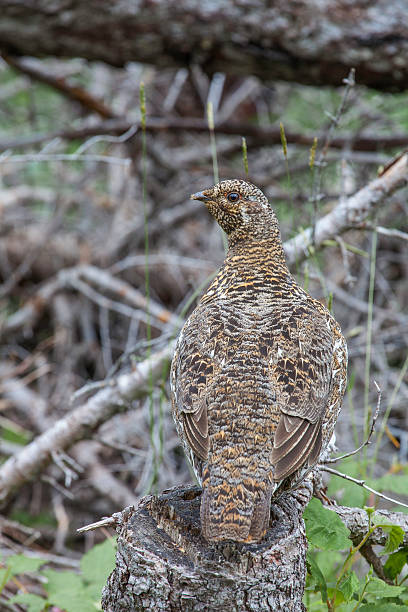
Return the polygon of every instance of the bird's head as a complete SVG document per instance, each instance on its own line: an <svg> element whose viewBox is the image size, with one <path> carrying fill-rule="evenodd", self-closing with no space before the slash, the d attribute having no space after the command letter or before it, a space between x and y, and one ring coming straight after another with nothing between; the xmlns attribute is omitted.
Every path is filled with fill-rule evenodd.
<svg viewBox="0 0 408 612"><path fill-rule="evenodd" d="M243 180L233 179L223 181L210 188L191 195L191 199L202 201L215 219L228 236L230 243L245 238L260 240L271 237L279 231L277 219L266 197L258 187Z"/></svg>

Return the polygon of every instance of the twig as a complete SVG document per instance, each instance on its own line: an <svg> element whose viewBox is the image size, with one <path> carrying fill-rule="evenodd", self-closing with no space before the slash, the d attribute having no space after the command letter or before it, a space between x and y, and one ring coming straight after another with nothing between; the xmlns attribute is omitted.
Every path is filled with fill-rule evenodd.
<svg viewBox="0 0 408 612"><path fill-rule="evenodd" d="M315 247L320 248L325 240L331 239L353 227L361 227L370 213L395 191L408 184L408 152L397 157L383 174L364 187L354 195L340 203L329 213L319 219L315 227ZM310 249L313 245L312 234L312 228L309 227L284 243L286 257L290 267L300 263L308 257Z"/></svg>
<svg viewBox="0 0 408 612"><path fill-rule="evenodd" d="M312 244L315 244L315 230L317 219L317 203L324 197L321 193L321 186L323 170L326 164L326 157L334 131L337 127L344 110L347 99L351 90L355 84L355 69L351 67L348 77L342 81L346 84L346 85L339 105L335 116L330 116L331 119L329 127L327 131L323 147L317 159L314 164L317 168L316 172L314 173L313 180L311 200L313 207L312 238Z"/></svg>
<svg viewBox="0 0 408 612"><path fill-rule="evenodd" d="M328 459L324 461L324 465L337 462L346 458L354 455L361 451L363 448L371 443L371 438L373 434L379 413L381 401L382 393L380 387L374 379L374 384L376 387L378 395L376 409L375 413L373 417L371 427L367 437L365 441L356 449L348 453L346 453L338 457Z"/></svg>
<svg viewBox="0 0 408 612"><path fill-rule="evenodd" d="M37 153L22 155L10 155L10 152L4 151L0 158L0 163L20 163L37 162L49 162L64 161L71 162L75 161L92 162L103 162L103 163L120 165L125 167L129 167L131 163L131 159L111 156L107 155L87 154L80 154L76 153L72 154L63 154L59 153L49 154Z"/></svg>
<svg viewBox="0 0 408 612"><path fill-rule="evenodd" d="M351 273L350 266L349 258L349 254L347 249L343 240L340 236L337 236L335 240L339 245L342 254L343 264L346 274L344 281L347 286L351 287L355 283L356 279Z"/></svg>
<svg viewBox="0 0 408 612"><path fill-rule="evenodd" d="M46 133L36 133L26 136L20 136L10 140L0 141L0 151L10 150L34 146L57 138L65 140L78 140L92 136L109 135L122 135L134 126L140 127L140 123L124 119L112 119L92 125ZM408 146L408 135L404 133L368 135L361 134L357 137L353 134L347 134L333 138L330 143L330 148L343 150L346 146L352 151L366 151L371 152L390 148L402 148ZM251 123L231 122L223 122L214 125L216 134L234 135L246 137L249 146L280 145L281 139L279 126L273 127L266 125L259 126ZM208 133L208 123L200 119L192 118L177 118L149 117L146 121L146 130L154 132L187 132ZM322 141L324 134L317 134L309 135L286 130L286 137L291 143L310 148L313 144L315 136Z"/></svg>
<svg viewBox="0 0 408 612"><path fill-rule="evenodd" d="M98 455L100 447L99 443L95 441L85 441L76 445L72 452L80 463L86 467L86 476L89 480L91 486L104 498L109 500L117 508L133 505L138 502L138 498L125 483L121 481L112 474L112 470L100 462Z"/></svg>
<svg viewBox="0 0 408 612"><path fill-rule="evenodd" d="M408 233L406 233L396 229L382 227L377 225L376 232L383 235L399 238L408 241Z"/></svg>
<svg viewBox="0 0 408 612"><path fill-rule="evenodd" d="M98 521L87 525L77 529L77 533L82 533L93 530L103 527L115 527L118 522L120 517L118 512L118 515L113 515L109 517L105 517Z"/></svg>
<svg viewBox="0 0 408 612"><path fill-rule="evenodd" d="M359 480L352 477L348 475L333 469L321 464L320 469L324 471L338 476L344 479L354 483L383 499L391 502L394 504L398 504L408 508L408 504L402 502L393 498L387 496L366 485L365 480Z"/></svg>
<svg viewBox="0 0 408 612"><path fill-rule="evenodd" d="M101 101L95 98L81 87L71 85L62 77L56 77L32 65L32 59L29 64L25 59L19 59L8 55L3 52L2 57L10 66L22 73L27 75L37 81L44 83L57 90L65 96L78 103L88 110L95 112L105 119L114 118L115 116L114 112Z"/></svg>
<svg viewBox="0 0 408 612"><path fill-rule="evenodd" d="M173 353L174 347L172 342L167 347L135 366L131 372L119 375L108 387L99 391L84 404L78 407L57 422L32 442L24 447L20 452L6 461L0 468L0 503L5 503L12 497L13 493L26 483L32 480L38 472L44 469L52 461L52 451L66 450L79 440L90 437L93 432L114 415L129 409L134 401L146 396L149 390L149 384L150 376L155 381L163 377L163 368L169 361Z"/></svg>
<svg viewBox="0 0 408 612"><path fill-rule="evenodd" d="M394 584L392 580L385 575L383 566L380 559L375 553L371 545L366 542L359 550L360 554L365 558L369 566L371 565L374 571L379 578L389 584Z"/></svg>
<svg viewBox="0 0 408 612"><path fill-rule="evenodd" d="M71 501L75 499L75 495L70 491L60 484L59 484L55 478L47 475L42 475L41 477L41 481L46 483L50 485L54 488L65 497L71 500Z"/></svg>
<svg viewBox="0 0 408 612"><path fill-rule="evenodd" d="M55 233L64 217L70 204L68 200L66 200L44 229L42 240L35 245L29 248L21 262L6 281L0 286L0 299L4 297L14 289L21 279L25 277L30 270L35 260L43 250L44 244L48 244L49 238Z"/></svg>
<svg viewBox="0 0 408 612"><path fill-rule="evenodd" d="M80 265L72 268L62 269L58 274L39 289L34 296L29 299L24 306L3 321L0 320L0 337L26 327L34 325L55 294L63 289L74 288L81 292L101 306L120 312L123 316L144 318L136 309L147 312L147 302L142 293L124 281L117 278L105 270L89 265ZM156 302L150 300L150 314L161 324L170 324L177 327L182 323L178 317ZM116 294L119 301L114 301L98 293L88 283L95 284L104 290ZM123 301L127 301L132 306L127 306ZM86 283L81 278L85 279Z"/></svg>

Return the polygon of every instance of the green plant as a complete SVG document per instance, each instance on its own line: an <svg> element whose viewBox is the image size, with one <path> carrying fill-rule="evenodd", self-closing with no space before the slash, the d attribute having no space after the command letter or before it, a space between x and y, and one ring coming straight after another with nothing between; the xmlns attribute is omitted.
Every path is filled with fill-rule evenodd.
<svg viewBox="0 0 408 612"><path fill-rule="evenodd" d="M25 606L27 612L41 612L55 606L67 612L94 612L101 609L100 602L102 589L106 581L108 575L114 567L115 555L114 539L107 539L102 543L96 545L83 556L80 563L80 573L69 571L58 571L51 569L43 569L47 563L46 559L26 557L22 554L17 554L8 558L0 569L0 594L8 582L14 581L19 588L19 592L7 601ZM26 573L33 574L40 579L46 595L45 597L32 593L22 584L18 577Z"/></svg>
<svg viewBox="0 0 408 612"><path fill-rule="evenodd" d="M354 546L350 540L348 530L334 511L324 508L319 500L312 499L305 511L304 516L309 547L307 558L308 577L305 595L305 601L308 611L323 610L342 612L353 612L358 610L362 612L376 612L408 609L408 587L403 584L406 579L406 565L408 561L408 547L401 547L404 533L401 527L391 524L376 514L373 508L366 508L369 520L368 530L363 539ZM380 528L388 535L381 555L389 555L384 567L385 576L395 584L390 584L374 576L371 566L366 576L359 566L359 551L373 533ZM329 560L328 551L331 559L328 569L321 570ZM348 551L345 558L343 551Z"/></svg>

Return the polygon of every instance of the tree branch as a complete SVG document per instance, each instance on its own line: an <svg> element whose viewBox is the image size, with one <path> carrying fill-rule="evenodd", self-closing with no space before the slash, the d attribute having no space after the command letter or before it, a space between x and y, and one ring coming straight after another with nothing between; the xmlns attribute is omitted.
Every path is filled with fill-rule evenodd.
<svg viewBox="0 0 408 612"><path fill-rule="evenodd" d="M0 141L0 151L10 150L39 145L56 138L67 140L78 140L101 135L113 135L120 136L133 127L138 127L140 123L126 119L111 119L94 124L47 133L40 133L17 137L12 140ZM330 148L370 152L388 148L401 148L408 145L408 137L407 133L383 134L350 134L337 135L330 142ZM262 125L232 121L215 123L215 134L243 136L248 140L248 147L277 145L281 145L281 139L279 126ZM208 122L196 118L160 117L146 117L146 130L150 132L178 132L189 131L208 134ZM319 142L325 138L324 134L306 134L292 131L285 128L285 133L288 143L308 147L312 146L316 136Z"/></svg>
<svg viewBox="0 0 408 612"><path fill-rule="evenodd" d="M123 66L132 60L162 67L200 65L207 73L224 72L257 76L264 80L284 80L316 85L337 85L353 65L359 83L381 89L404 90L408 83L408 63L404 61L408 45L408 31L405 2L354 0L352 7L347 0L304 0L283 4L277 0L256 4L247 0L232 4L227 0L217 0L211 3L161 0L135 3L128 0L116 4L113 11L111 0L70 1L56 0L51 4L46 0L33 3L28 0L0 0L0 38L3 50L10 54L36 56L82 57L90 60L103 61L115 66Z"/></svg>
<svg viewBox="0 0 408 612"><path fill-rule="evenodd" d="M107 107L102 101L95 98L84 89L82 87L70 85L64 77L57 77L48 73L43 70L32 65L25 60L18 59L10 56L3 52L1 56L11 67L20 72L27 75L37 81L46 84L60 92L66 97L78 103L88 111L95 112L105 119L113 118L115 115L112 110Z"/></svg>
<svg viewBox="0 0 408 612"><path fill-rule="evenodd" d="M151 384L159 380L163 373L163 367L171 358L174 348L171 342L166 348L154 354L149 358L135 366L131 372L119 375L116 379L106 382L106 386L82 405L76 408L25 447L16 455L7 460L0 468L0 505L5 504L12 496L15 491L31 480L52 461L52 453L67 449L79 440L90 437L95 430L115 414L130 409L134 400L142 398L148 394Z"/></svg>
<svg viewBox="0 0 408 612"><path fill-rule="evenodd" d="M404 153L391 162L380 176L349 198L341 202L329 213L318 220L315 227L315 239L313 244L312 234L311 226L284 243L286 257L289 267L298 264L308 257L312 247L320 248L326 240L332 239L351 228L361 228L369 215L394 192L408 184L408 153Z"/></svg>

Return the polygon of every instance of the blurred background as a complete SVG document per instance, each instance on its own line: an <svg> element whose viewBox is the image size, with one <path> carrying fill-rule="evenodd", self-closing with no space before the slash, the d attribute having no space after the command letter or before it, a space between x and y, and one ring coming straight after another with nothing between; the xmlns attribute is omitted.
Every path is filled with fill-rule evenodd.
<svg viewBox="0 0 408 612"><path fill-rule="evenodd" d="M189 199L190 194L226 178L247 177L264 191L279 218L284 241L291 239L374 180L408 144L408 96L403 78L376 80L357 67L354 85L351 59L327 76L308 74L306 58L298 73L269 75L255 63L239 72L233 59L214 65L180 59L180 65L170 65L151 49L147 64L123 55L121 65L109 65L104 56L59 58L32 47L32 56L7 44L0 68L0 467L100 388L89 384L114 378L170 343L223 260L225 246L221 232L202 205ZM345 334L349 349L348 389L336 431L339 454L351 451L362 443L378 401L376 382L381 390L380 414L371 446L340 463L338 468L403 501L408 490L408 256L407 187L396 190L360 225L330 240L291 270L302 286L332 309ZM53 455L52 462L12 495L3 508L1 553L7 555L35 550L78 565L82 553L107 536L102 532L76 533L77 528L139 501L140 496L194 480L178 440L170 413L168 367L164 363L163 374L144 397L130 403L91 436ZM342 504L391 506L358 486L334 476L328 482L329 494ZM3 592L4 602L16 589ZM315 65L327 58L314 57Z"/></svg>

